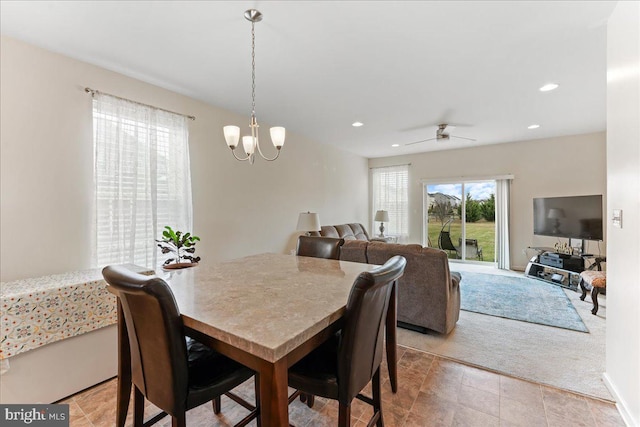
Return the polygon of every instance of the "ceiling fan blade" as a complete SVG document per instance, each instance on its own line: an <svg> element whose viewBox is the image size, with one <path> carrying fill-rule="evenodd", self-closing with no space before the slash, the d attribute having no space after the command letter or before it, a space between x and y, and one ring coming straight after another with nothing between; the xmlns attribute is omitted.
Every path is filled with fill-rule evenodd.
<svg viewBox="0 0 640 427"><path fill-rule="evenodd" d="M405 144L405 146L412 145L433 140L438 139L436 138L429 138L431 139L422 140L410 143Z"/></svg>
<svg viewBox="0 0 640 427"><path fill-rule="evenodd" d="M455 138L468 140L472 141L476 141L476 139L464 137L452 135L450 135L450 137Z"/></svg>

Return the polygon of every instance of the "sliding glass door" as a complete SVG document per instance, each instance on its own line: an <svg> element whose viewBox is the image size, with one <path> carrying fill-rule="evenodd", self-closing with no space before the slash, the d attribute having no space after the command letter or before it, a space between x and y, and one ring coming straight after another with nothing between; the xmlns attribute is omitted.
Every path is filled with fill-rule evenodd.
<svg viewBox="0 0 640 427"><path fill-rule="evenodd" d="M445 250L450 258L462 261L483 262L495 262L496 246L495 248L496 234L495 209L496 181L491 179L486 181L429 183L424 184L424 244L433 247Z"/></svg>

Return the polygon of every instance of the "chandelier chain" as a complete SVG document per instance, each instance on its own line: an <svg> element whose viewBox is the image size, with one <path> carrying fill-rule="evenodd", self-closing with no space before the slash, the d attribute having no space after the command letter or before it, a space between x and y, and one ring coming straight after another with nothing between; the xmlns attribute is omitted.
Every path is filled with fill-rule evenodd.
<svg viewBox="0 0 640 427"><path fill-rule="evenodd" d="M252 27L251 31L252 41L252 115L255 115L255 30L255 26L254 22L251 23Z"/></svg>

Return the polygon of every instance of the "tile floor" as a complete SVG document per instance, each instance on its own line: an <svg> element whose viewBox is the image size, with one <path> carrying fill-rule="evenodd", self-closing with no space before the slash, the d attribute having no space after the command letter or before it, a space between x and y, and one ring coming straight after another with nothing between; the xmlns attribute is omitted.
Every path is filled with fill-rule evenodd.
<svg viewBox="0 0 640 427"><path fill-rule="evenodd" d="M396 395L391 392L385 366L383 366L383 413L386 427L403 426L549 426L600 426L604 427L625 426L613 404L483 370L409 348L399 347L399 390ZM70 405L71 427L85 427L114 426L115 420L116 379L112 379L61 401ZM337 403L317 397L315 406L311 409L297 400L289 407L291 423L296 426L337 426ZM210 403L201 406L187 413L187 425L192 426L231 426L246 415L246 410L224 396L222 412L219 416L214 415ZM372 413L369 406L356 400L352 406L352 427L365 427ZM237 393L253 401L253 383L249 381L236 389ZM145 420L156 413L158 409L149 403L145 409ZM159 425L170 426L170 419L165 417ZM127 425L131 425L130 415Z"/></svg>

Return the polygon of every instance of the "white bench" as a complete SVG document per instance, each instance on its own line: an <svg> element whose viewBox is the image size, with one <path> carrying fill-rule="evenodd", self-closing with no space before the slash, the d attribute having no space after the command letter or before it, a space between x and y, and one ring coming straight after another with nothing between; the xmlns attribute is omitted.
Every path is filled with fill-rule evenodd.
<svg viewBox="0 0 640 427"><path fill-rule="evenodd" d="M1 366L0 391L0 403L51 403L116 375L117 370L116 297L108 291L100 269L87 270L0 283L0 362ZM138 272L154 274L151 270L131 265L131 269Z"/></svg>

